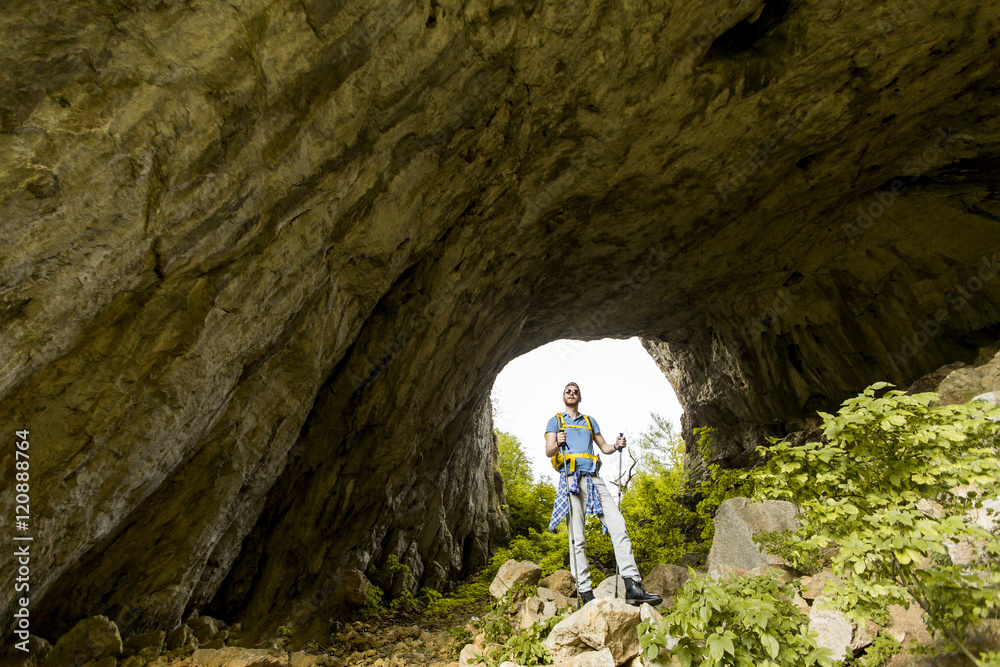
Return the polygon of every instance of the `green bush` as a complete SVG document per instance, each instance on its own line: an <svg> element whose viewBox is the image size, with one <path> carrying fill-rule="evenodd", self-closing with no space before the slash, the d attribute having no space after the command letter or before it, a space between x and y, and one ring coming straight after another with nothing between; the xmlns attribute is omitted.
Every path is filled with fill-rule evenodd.
<svg viewBox="0 0 1000 667"><path fill-rule="evenodd" d="M692 577L677 594L674 606L659 624L646 620L638 625L640 648L647 660L656 660L663 654L676 656L682 666L784 667L818 665L823 666L832 665L828 649L817 647L814 636L808 632L808 618L790 602L796 592L791 584L782 584L773 576L753 576L735 577L717 581L709 575L692 573ZM668 637L679 638L673 649L667 649Z"/></svg>
<svg viewBox="0 0 1000 667"><path fill-rule="evenodd" d="M1000 409L981 401L959 406L929 407L936 394L907 395L893 390L878 398L875 393L890 385L884 382L872 385L857 397L845 401L837 416L823 414L825 443L812 442L797 446L778 441L772 445L766 466L753 472L762 497L789 499L800 507L800 527L791 556L836 544L837 550L831 561L833 572L844 581L833 593L837 602L856 619L871 615L889 603L920 604L931 628L941 631L959 647L974 664L980 664L962 644L965 628L1000 609L1000 538L965 519L969 510L982 507L982 499L1000 496L1000 464L997 459L997 445L1000 434ZM947 547L965 540L981 546L978 560L965 567L952 563Z"/></svg>

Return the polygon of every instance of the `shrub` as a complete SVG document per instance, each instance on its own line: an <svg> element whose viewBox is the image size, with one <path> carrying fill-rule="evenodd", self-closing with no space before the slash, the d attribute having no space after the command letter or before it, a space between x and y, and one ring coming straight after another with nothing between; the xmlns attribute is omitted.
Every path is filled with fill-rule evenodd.
<svg viewBox="0 0 1000 667"><path fill-rule="evenodd" d="M920 604L931 628L942 631L975 664L981 664L962 644L966 627L1000 608L1000 539L965 518L970 509L982 508L982 499L1000 495L1000 466L997 459L997 443L1000 436L1000 409L980 401L961 406L929 407L936 394L907 395L895 390L876 398L876 392L890 385L883 382L874 384L857 397L845 401L836 417L822 413L826 443L812 442L799 446L776 441L770 449L770 461L754 474L762 496L788 499L799 505L801 527L790 552L793 559L834 542L838 550L831 562L834 573L844 581L834 592L836 601L855 618L871 615L888 603ZM948 548L960 541L980 545L979 560L963 567L952 562Z"/></svg>
<svg viewBox="0 0 1000 667"><path fill-rule="evenodd" d="M694 666L783 667L805 665L832 665L828 649L817 647L814 637L808 630L808 619L790 601L796 592L791 584L781 584L775 576L743 576L716 581L711 576L692 572L692 576L677 594L674 606L658 625L646 619L638 627L640 648L647 660L656 660L662 654L675 655L683 667ZM679 637L677 644L671 649L667 647L669 637Z"/></svg>

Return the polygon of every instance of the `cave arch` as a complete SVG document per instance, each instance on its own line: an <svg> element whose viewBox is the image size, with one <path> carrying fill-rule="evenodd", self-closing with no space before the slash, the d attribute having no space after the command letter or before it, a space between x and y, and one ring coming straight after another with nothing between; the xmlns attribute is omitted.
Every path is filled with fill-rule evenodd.
<svg viewBox="0 0 1000 667"><path fill-rule="evenodd" d="M190 609L220 609L259 633L297 613L317 629L335 607L344 570L395 552L428 584L474 566L502 536L484 405L495 374L513 357L554 338L644 337L687 409L685 429L711 424L721 431L719 459L735 462L764 435L791 431L875 379L903 385L947 363L972 360L1000 334L1000 282L997 278L997 189L996 1L958 7L936 0L920 8L947 19L924 22L871 7L790 4L766 26L781 49L708 50L715 39L764 8L763 2L648 6L495 8L440 2L432 30L424 6L388 12L377 2L324 10L309 2L246 3L244 8L100 3L53 18L33 5L4 7L0 19L11 40L0 61L12 84L0 90L0 204L8 247L2 265L2 422L31 429L33 442L35 620L51 639L81 616L107 612L128 630L172 626ZM14 586L5 573L0 610L12 610Z"/></svg>

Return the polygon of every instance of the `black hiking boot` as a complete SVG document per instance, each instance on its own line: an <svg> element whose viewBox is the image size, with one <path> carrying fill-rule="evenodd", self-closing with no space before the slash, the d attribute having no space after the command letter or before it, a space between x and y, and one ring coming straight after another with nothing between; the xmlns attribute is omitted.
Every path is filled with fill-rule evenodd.
<svg viewBox="0 0 1000 667"><path fill-rule="evenodd" d="M663 602L662 597L658 595L647 592L643 587L641 581L632 578L624 577L625 589L625 598L627 603L636 606L647 603L655 607Z"/></svg>
<svg viewBox="0 0 1000 667"><path fill-rule="evenodd" d="M587 591L583 591L579 593L580 607L594 600L595 599L592 589Z"/></svg>

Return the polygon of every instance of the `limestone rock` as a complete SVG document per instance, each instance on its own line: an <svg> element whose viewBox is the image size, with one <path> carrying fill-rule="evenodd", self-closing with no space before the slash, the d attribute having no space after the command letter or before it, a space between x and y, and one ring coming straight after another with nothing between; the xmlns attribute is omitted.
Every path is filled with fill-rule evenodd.
<svg viewBox="0 0 1000 667"><path fill-rule="evenodd" d="M362 607L368 602L368 595L372 585L361 571L355 568L348 571L345 580L345 598L347 603L354 607Z"/></svg>
<svg viewBox="0 0 1000 667"><path fill-rule="evenodd" d="M511 558L501 566L489 588L490 594L495 598L500 598L516 585L523 584L530 586L536 585L541 577L542 569L530 561L517 561Z"/></svg>
<svg viewBox="0 0 1000 667"><path fill-rule="evenodd" d="M818 633L816 640L818 647L829 648L832 652L832 660L837 661L844 660L851 645L853 628L842 612L819 605L813 605L809 615L809 631Z"/></svg>
<svg viewBox="0 0 1000 667"><path fill-rule="evenodd" d="M218 649L196 649L190 657L181 663L178 667L288 667L288 654L280 650L252 649L233 647Z"/></svg>
<svg viewBox="0 0 1000 667"><path fill-rule="evenodd" d="M616 581L617 579L617 591L619 599L625 599L625 590L623 578L617 575L604 579L593 591L594 595L596 599L615 599Z"/></svg>
<svg viewBox="0 0 1000 667"><path fill-rule="evenodd" d="M663 619L662 614L653 606L647 603L643 603L639 608L640 614L640 621L649 620L654 623L660 623Z"/></svg>
<svg viewBox="0 0 1000 667"><path fill-rule="evenodd" d="M971 366L956 369L947 375L936 390L940 395L940 399L934 404L939 405L961 404L971 401L974 397L992 392L1000 391L1000 353L998 353L986 363L979 366Z"/></svg>
<svg viewBox="0 0 1000 667"><path fill-rule="evenodd" d="M158 656L162 653L163 649L155 646L148 646L138 651L137 656L148 662L152 662L156 660Z"/></svg>
<svg viewBox="0 0 1000 667"><path fill-rule="evenodd" d="M524 602L517 616L519 629L524 630L529 628L535 623L543 621L555 615L557 611L557 607L555 601L545 601L538 597L528 597Z"/></svg>
<svg viewBox="0 0 1000 667"><path fill-rule="evenodd" d="M299 652L293 652L290 657L290 662L288 667L344 667L339 659L332 656L320 655L315 655Z"/></svg>
<svg viewBox="0 0 1000 667"><path fill-rule="evenodd" d="M167 650L173 650L178 649L183 647L189 645L194 637L192 630L187 624L182 624L166 634L165 643Z"/></svg>
<svg viewBox="0 0 1000 667"><path fill-rule="evenodd" d="M871 644L875 639L880 629L878 625L871 620L867 620L863 625L857 625L854 630L850 645L850 651L857 651Z"/></svg>
<svg viewBox="0 0 1000 667"><path fill-rule="evenodd" d="M638 654L638 638L636 629L640 621L640 611L621 600L596 599L559 623L553 628L545 642L555 664L560 665L581 653L609 648L616 664L620 664Z"/></svg>
<svg viewBox="0 0 1000 667"><path fill-rule="evenodd" d="M201 615L187 622L192 632L199 642L199 645L212 639L220 630L225 623L209 616Z"/></svg>
<svg viewBox="0 0 1000 667"><path fill-rule="evenodd" d="M81 667L117 667L118 662L115 656L107 656L102 658L93 660L83 663Z"/></svg>
<svg viewBox="0 0 1000 667"><path fill-rule="evenodd" d="M52 667L90 661L98 661L108 657L114 658L123 652L123 644L117 626L105 616L98 615L80 621L68 632L59 638L46 659L46 664Z"/></svg>
<svg viewBox="0 0 1000 667"><path fill-rule="evenodd" d="M805 599L811 601L823 596L824 588L828 585L837 586L840 582L839 578L834 575L832 571L828 570L823 570L812 576L803 577L801 581L801 596Z"/></svg>
<svg viewBox="0 0 1000 667"><path fill-rule="evenodd" d="M922 611L918 605L913 604L907 608L897 605L887 605L887 610L890 620L887 630L897 642L906 646L913 642L923 645L929 645L933 638L922 618Z"/></svg>
<svg viewBox="0 0 1000 667"><path fill-rule="evenodd" d="M616 663L611 651L608 647L597 651L589 651L578 654L564 663L561 663L562 667L615 667Z"/></svg>
<svg viewBox="0 0 1000 667"><path fill-rule="evenodd" d="M793 504L785 501L775 501L753 502L745 498L731 498L721 504L715 516L715 533L708 559L708 572L714 576L728 576L738 569L749 571L758 565L785 564L784 560L779 557L764 553L752 538L757 532L791 530L798 529L797 510Z"/></svg>
<svg viewBox="0 0 1000 667"><path fill-rule="evenodd" d="M467 645L461 650L459 658L459 667L472 667L475 663L472 662L474 658L482 654L481 650L474 644Z"/></svg>
<svg viewBox="0 0 1000 667"><path fill-rule="evenodd" d="M971 362L1000 322L1000 286L992 247L997 215L992 158L998 153L997 2L925 1L911 15L880 3L727 2L574 4L249 0L240 3L170 2L2 3L0 60L0 422L31 431L33 479L59 480L31 497L39 536L32 558L33 630L57 638L81 618L107 613L126 634L179 625L187 608L241 620L252 637L292 618L297 631L320 639L343 608L343 575L396 556L411 568L414 590L458 580L482 566L507 533L487 396L496 373L515 355L556 339L641 335L679 394L691 472L746 463L766 437L801 429L876 379L903 386L946 363ZM717 429L703 460L694 432L705 425ZM0 585L0 613L10 619L15 589ZM0 572L15 572L10 550L0 554ZM10 464L0 467L4 489L12 485Z"/></svg>
<svg viewBox="0 0 1000 667"><path fill-rule="evenodd" d="M150 632L133 635L124 641L124 648L136 653L147 647L154 647L158 651L162 651L165 645L165 641L166 633L162 630L155 630Z"/></svg>
<svg viewBox="0 0 1000 667"><path fill-rule="evenodd" d="M568 570L560 569L543 578L538 582L538 586L546 588L567 597L573 597L576 593L576 588L571 574Z"/></svg>
<svg viewBox="0 0 1000 667"><path fill-rule="evenodd" d="M656 564L642 580L647 591L660 595L668 606L673 597L690 577L688 568L670 564Z"/></svg>

